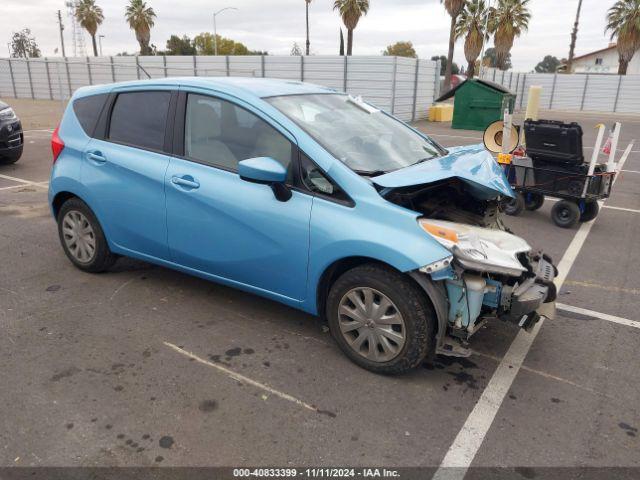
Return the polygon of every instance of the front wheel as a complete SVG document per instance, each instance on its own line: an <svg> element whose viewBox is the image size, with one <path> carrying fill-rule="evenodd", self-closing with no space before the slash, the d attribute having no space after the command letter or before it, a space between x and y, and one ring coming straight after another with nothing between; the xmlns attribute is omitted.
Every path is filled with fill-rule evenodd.
<svg viewBox="0 0 640 480"><path fill-rule="evenodd" d="M71 198L62 205L57 217L60 240L65 253L71 262L78 268L84 271L95 273L105 271L115 263L117 257L110 251L103 231L97 219L91 209L79 198Z"/></svg>
<svg viewBox="0 0 640 480"><path fill-rule="evenodd" d="M591 202L586 202L580 216L580 222L587 222L593 220L598 216L599 212L599 205L597 201Z"/></svg>
<svg viewBox="0 0 640 480"><path fill-rule="evenodd" d="M577 204L566 200L561 200L554 205L551 212L552 219L557 226L564 228L572 228L579 222L580 216L580 210Z"/></svg>
<svg viewBox="0 0 640 480"><path fill-rule="evenodd" d="M535 211L539 209L543 206L545 198L544 195L536 193L529 193L525 195L525 209L529 211Z"/></svg>
<svg viewBox="0 0 640 480"><path fill-rule="evenodd" d="M507 215L512 216L517 216L521 214L525 208L525 201L524 196L520 193L516 193L516 197L512 199L508 199L504 204L504 211Z"/></svg>
<svg viewBox="0 0 640 480"><path fill-rule="evenodd" d="M341 349L352 361L362 367L375 373L388 374L399 374L418 367L433 347L435 316L432 307L423 291L417 285L404 275L388 267L374 264L366 264L345 272L332 286L327 301L327 317L331 333Z"/></svg>

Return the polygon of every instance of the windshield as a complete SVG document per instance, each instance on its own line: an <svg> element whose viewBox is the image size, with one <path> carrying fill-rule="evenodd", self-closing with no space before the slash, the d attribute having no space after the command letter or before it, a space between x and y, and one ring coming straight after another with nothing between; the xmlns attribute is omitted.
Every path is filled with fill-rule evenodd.
<svg viewBox="0 0 640 480"><path fill-rule="evenodd" d="M420 135L401 122L387 115L361 100L342 94L318 94L312 95L279 96L265 99L302 128L327 150L352 169L363 174L375 175L395 170L437 157L443 153L442 148L432 141Z"/></svg>

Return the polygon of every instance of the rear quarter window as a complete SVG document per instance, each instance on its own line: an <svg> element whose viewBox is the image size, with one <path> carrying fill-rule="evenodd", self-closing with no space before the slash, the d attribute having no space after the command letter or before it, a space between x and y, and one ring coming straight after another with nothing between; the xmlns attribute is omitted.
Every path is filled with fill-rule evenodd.
<svg viewBox="0 0 640 480"><path fill-rule="evenodd" d="M171 94L169 91L144 91L142 92L129 92L119 94L113 107L110 122L108 138L112 141L146 149L161 151L164 145L164 140Z"/></svg>
<svg viewBox="0 0 640 480"><path fill-rule="evenodd" d="M102 110L108 97L108 94L99 94L76 99L73 103L73 110L82 128L87 135L91 137L94 135L95 128L99 119Z"/></svg>

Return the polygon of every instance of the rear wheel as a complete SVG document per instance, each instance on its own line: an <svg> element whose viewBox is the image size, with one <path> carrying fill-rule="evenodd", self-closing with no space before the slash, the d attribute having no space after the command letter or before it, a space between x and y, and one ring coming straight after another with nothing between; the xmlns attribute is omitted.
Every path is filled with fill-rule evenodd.
<svg viewBox="0 0 640 480"><path fill-rule="evenodd" d="M71 198L62 205L57 216L59 236L64 251L71 262L81 270L94 273L105 271L114 264L117 258L110 250L99 222L89 207L78 198Z"/></svg>
<svg viewBox="0 0 640 480"><path fill-rule="evenodd" d="M504 206L504 212L508 215L512 216L516 216L520 215L523 211L525 207L525 201L523 196L521 193L517 193L515 198L505 201Z"/></svg>
<svg viewBox="0 0 640 480"><path fill-rule="evenodd" d="M540 209L543 205L545 200L544 195L536 193L527 193L525 196L525 209L529 211L534 211Z"/></svg>
<svg viewBox="0 0 640 480"><path fill-rule="evenodd" d="M332 335L344 353L356 364L373 372L385 374L400 374L414 368L420 364L433 346L433 331L435 323L433 310L424 293L417 285L404 275L388 267L374 264L367 264L347 271L332 286L327 301L327 316Z"/></svg>
<svg viewBox="0 0 640 480"><path fill-rule="evenodd" d="M586 202L584 206L583 210L580 216L580 222L587 222L593 220L598 216L599 212L599 205L597 201L591 202Z"/></svg>
<svg viewBox="0 0 640 480"><path fill-rule="evenodd" d="M580 218L580 210L577 204L566 200L561 200L554 205L551 213L552 219L557 226L564 228L572 228L577 224Z"/></svg>

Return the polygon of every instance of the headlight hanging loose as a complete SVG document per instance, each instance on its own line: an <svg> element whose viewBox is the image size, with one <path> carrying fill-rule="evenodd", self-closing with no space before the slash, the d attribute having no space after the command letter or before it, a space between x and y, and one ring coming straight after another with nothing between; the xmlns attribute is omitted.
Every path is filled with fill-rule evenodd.
<svg viewBox="0 0 640 480"><path fill-rule="evenodd" d="M519 277L526 269L518 258L518 254L532 250L525 240L512 234L496 229L483 228L469 225L445 221L422 218L418 221L422 229L451 252L456 259L464 268L475 271L496 273Z"/></svg>

